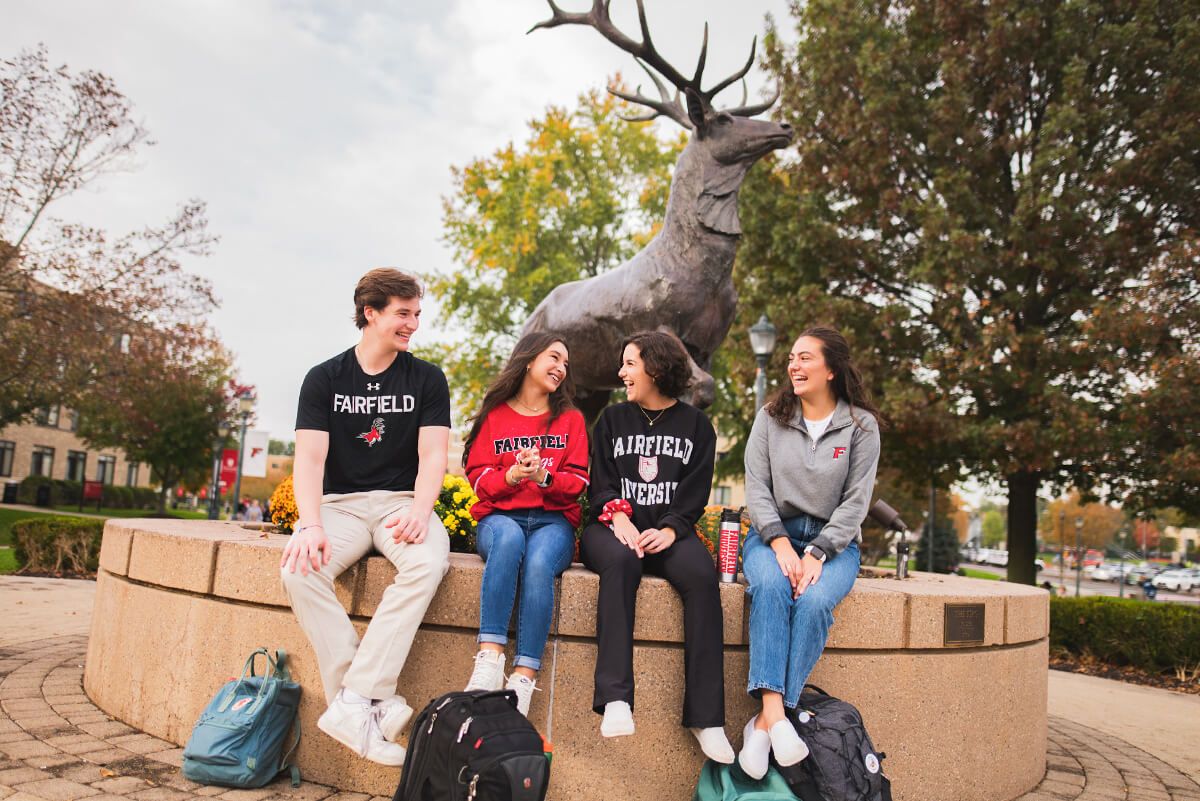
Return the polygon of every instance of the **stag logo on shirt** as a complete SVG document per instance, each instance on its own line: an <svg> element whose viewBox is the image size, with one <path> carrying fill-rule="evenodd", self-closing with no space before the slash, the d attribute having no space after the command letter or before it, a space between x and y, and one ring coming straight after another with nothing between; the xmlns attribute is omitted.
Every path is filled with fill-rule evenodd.
<svg viewBox="0 0 1200 801"><path fill-rule="evenodd" d="M368 447L372 447L376 444L382 441L385 425L383 418L376 418L368 432L361 433L356 437L363 440L367 443Z"/></svg>
<svg viewBox="0 0 1200 801"><path fill-rule="evenodd" d="M638 475L646 482L652 482L657 476L659 471L658 460L657 456L639 456L638 467Z"/></svg>

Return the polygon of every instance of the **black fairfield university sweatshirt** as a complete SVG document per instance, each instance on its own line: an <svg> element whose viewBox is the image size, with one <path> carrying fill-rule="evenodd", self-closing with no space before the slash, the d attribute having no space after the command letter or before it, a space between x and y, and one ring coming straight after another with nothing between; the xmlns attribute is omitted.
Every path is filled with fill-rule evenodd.
<svg viewBox="0 0 1200 801"><path fill-rule="evenodd" d="M713 427L704 413L680 400L661 412L646 412L630 401L605 408L592 432L591 483L589 487L590 517L594 521L608 501L624 497L633 507L632 521L638 529L671 527L679 537L692 534L709 496L713 474L716 438Z"/></svg>

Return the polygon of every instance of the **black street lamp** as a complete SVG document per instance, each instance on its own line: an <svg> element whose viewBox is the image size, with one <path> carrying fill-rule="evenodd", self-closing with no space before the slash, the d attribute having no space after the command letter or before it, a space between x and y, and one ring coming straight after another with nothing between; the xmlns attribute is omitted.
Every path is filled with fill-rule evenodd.
<svg viewBox="0 0 1200 801"><path fill-rule="evenodd" d="M233 505L236 514L237 506L240 501L240 486L244 461L245 437L249 418L253 412L255 396L248 390L238 396L238 412L241 420L240 427L239 452L238 465L234 493L232 497Z"/></svg>
<svg viewBox="0 0 1200 801"><path fill-rule="evenodd" d="M777 330L764 313L756 324L750 327L749 332L752 350L756 358L757 366L755 383L756 411L761 408L765 400L766 388L766 372L767 362L775 347L777 335Z"/></svg>
<svg viewBox="0 0 1200 801"><path fill-rule="evenodd" d="M1075 597L1080 597L1080 588L1083 557L1081 549L1081 534L1084 523L1082 516L1077 516L1075 520L1076 540L1076 576Z"/></svg>
<svg viewBox="0 0 1200 801"><path fill-rule="evenodd" d="M212 483L210 489L208 519L214 520L219 518L220 498L220 470L223 448L231 432L231 426L229 422L223 420L218 427L218 437L214 444Z"/></svg>

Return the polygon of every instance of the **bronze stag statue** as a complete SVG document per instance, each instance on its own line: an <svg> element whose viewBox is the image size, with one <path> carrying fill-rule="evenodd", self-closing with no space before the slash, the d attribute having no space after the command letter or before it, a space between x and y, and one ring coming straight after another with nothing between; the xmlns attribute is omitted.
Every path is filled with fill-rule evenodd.
<svg viewBox="0 0 1200 801"><path fill-rule="evenodd" d="M704 91L701 84L708 44L707 24L695 76L686 79L657 52L651 39L642 0L637 0L642 41L629 38L616 27L609 16L609 0L595 0L588 12L569 13L548 0L553 16L530 30L575 24L591 26L619 48L633 55L655 84L661 99L656 100L610 86L609 93L650 109L628 121L646 121L665 115L693 133L676 164L663 228L653 240L627 262L604 274L559 285L535 308L522 333L552 329L563 334L571 353L571 368L579 393L578 403L590 421L606 404L610 391L621 386L617 375L620 342L632 332L649 329L668 330L680 338L692 359L693 382L690 401L702 408L712 404L715 381L708 372L713 355L732 325L738 301L731 275L741 232L737 210L738 191L749 168L765 154L790 144L794 133L788 124L748 118L769 109L779 95L759 104L746 105L744 82L742 106L721 110L712 107L715 95L744 77L754 63L756 38L744 68ZM672 97L662 79L676 88Z"/></svg>

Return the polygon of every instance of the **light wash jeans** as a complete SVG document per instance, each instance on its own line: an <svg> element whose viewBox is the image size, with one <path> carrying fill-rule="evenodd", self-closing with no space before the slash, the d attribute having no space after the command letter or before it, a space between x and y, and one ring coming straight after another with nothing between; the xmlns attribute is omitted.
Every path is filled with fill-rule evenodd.
<svg viewBox="0 0 1200 801"><path fill-rule="evenodd" d="M555 580L569 566L575 549L574 530L562 513L536 509L495 511L478 522L476 537L477 552L486 562L481 588L479 641L503 645L508 641L508 629L516 594L519 574L522 587L517 626L517 652L514 665L539 671L553 613Z"/></svg>
<svg viewBox="0 0 1200 801"><path fill-rule="evenodd" d="M761 541L753 526L745 538L743 549L743 569L748 581L747 593L751 596L750 635L750 660L748 692L757 698L763 689L782 693L786 708L796 708L803 687L823 650L833 618L832 610L849 592L859 571L860 557L858 543L852 542L840 553L827 559L819 579L794 600L790 582L780 568L773 549ZM798 555L820 532L826 521L805 515L782 520L790 540Z"/></svg>

